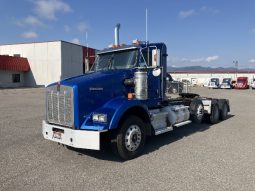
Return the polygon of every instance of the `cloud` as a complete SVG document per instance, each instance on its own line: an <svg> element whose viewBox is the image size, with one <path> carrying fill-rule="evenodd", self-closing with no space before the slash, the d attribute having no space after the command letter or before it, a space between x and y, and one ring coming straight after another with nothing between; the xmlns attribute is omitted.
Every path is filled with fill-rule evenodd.
<svg viewBox="0 0 255 191"><path fill-rule="evenodd" d="M83 33L89 30L89 25L88 24L84 22L80 22L79 24L78 22L77 28L79 32Z"/></svg>
<svg viewBox="0 0 255 191"><path fill-rule="evenodd" d="M204 6L200 8L200 11L206 13L208 13L214 15L219 13L221 12L217 9L212 8L210 7Z"/></svg>
<svg viewBox="0 0 255 191"><path fill-rule="evenodd" d="M196 15L201 15L206 14L215 15L221 12L220 11L220 10L209 7L204 6L199 9L195 10L196 9L183 10L179 12L179 16L182 20L183 19Z"/></svg>
<svg viewBox="0 0 255 191"><path fill-rule="evenodd" d="M90 26L85 22L79 22L81 23L77 23L71 26L69 25L64 25L64 30L67 34L68 33L72 31L73 32L84 33L90 30Z"/></svg>
<svg viewBox="0 0 255 191"><path fill-rule="evenodd" d="M70 41L75 44L80 44L80 40L77 38L75 38Z"/></svg>
<svg viewBox="0 0 255 191"><path fill-rule="evenodd" d="M16 24L19 26L23 26L21 27L28 26L37 27L37 26L41 27L45 25L37 18L33 16L27 16L27 17L22 19L22 20L17 21Z"/></svg>
<svg viewBox="0 0 255 191"><path fill-rule="evenodd" d="M254 28L250 31L253 33L255 33L255 28Z"/></svg>
<svg viewBox="0 0 255 191"><path fill-rule="evenodd" d="M71 30L70 26L68 25L64 25L64 31L67 33L69 33Z"/></svg>
<svg viewBox="0 0 255 191"><path fill-rule="evenodd" d="M215 61L219 59L219 56L215 55L217 56L210 56L205 59L206 62L211 62Z"/></svg>
<svg viewBox="0 0 255 191"><path fill-rule="evenodd" d="M214 61L219 60L219 56L215 55L217 56L212 56L204 57L189 59L190 58L186 58L170 57L168 60L168 62L181 63L201 63L199 64L205 63L209 63Z"/></svg>
<svg viewBox="0 0 255 191"><path fill-rule="evenodd" d="M191 16L195 15L196 11L195 13L195 10L191 9L190 10L184 11L180 11L179 13L179 17L183 19L184 19Z"/></svg>
<svg viewBox="0 0 255 191"><path fill-rule="evenodd" d="M66 3L61 0L38 0L34 2L33 2L35 6L34 10L36 14L42 18L50 20L55 20L57 19L56 14L59 13L67 13L72 11L71 7Z"/></svg>
<svg viewBox="0 0 255 191"><path fill-rule="evenodd" d="M255 63L255 59L251 59L247 62L249 62L253 64Z"/></svg>
<svg viewBox="0 0 255 191"><path fill-rule="evenodd" d="M37 38L38 36L36 32L28 31L29 32L25 32L20 35L24 38L30 39L33 38Z"/></svg>
<svg viewBox="0 0 255 191"><path fill-rule="evenodd" d="M206 60L203 58L196 58L194 59L187 60L194 63L202 62Z"/></svg>

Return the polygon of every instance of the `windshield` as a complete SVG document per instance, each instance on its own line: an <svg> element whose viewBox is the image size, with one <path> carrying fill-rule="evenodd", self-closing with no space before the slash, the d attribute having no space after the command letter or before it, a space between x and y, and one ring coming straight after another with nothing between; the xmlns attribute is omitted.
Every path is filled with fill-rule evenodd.
<svg viewBox="0 0 255 191"><path fill-rule="evenodd" d="M246 83L248 81L245 79L239 79L238 78L237 83Z"/></svg>
<svg viewBox="0 0 255 191"><path fill-rule="evenodd" d="M224 80L223 78L223 83L230 83L231 79L227 78L225 78Z"/></svg>
<svg viewBox="0 0 255 191"><path fill-rule="evenodd" d="M112 52L105 53L99 54L96 57L96 59L91 71L112 70L119 69L124 69L133 68L135 65L137 61L138 50L136 49L132 50L128 50Z"/></svg>
<svg viewBox="0 0 255 191"><path fill-rule="evenodd" d="M220 80L216 78L212 78L211 81L212 82L218 82Z"/></svg>

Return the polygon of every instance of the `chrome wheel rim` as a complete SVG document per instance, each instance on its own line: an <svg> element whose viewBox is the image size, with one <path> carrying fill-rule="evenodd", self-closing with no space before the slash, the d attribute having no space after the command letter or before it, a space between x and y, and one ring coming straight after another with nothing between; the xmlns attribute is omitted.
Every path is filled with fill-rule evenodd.
<svg viewBox="0 0 255 191"><path fill-rule="evenodd" d="M128 151L135 151L139 146L141 142L141 131L139 126L137 125L131 125L127 130L125 134L125 146Z"/></svg>
<svg viewBox="0 0 255 191"><path fill-rule="evenodd" d="M198 119L201 119L203 116L203 105L200 104L198 107L197 112L196 114Z"/></svg>

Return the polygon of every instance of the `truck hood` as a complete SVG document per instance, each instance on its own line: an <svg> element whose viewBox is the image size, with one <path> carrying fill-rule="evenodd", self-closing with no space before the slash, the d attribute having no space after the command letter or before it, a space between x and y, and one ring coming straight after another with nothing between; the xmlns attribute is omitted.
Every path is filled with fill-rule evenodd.
<svg viewBox="0 0 255 191"><path fill-rule="evenodd" d="M130 70L111 70L107 71L93 72L78 76L69 78L61 81L60 83L61 85L72 86L77 86L78 88L92 90L90 89L97 88L107 88L112 87L113 84L123 84L123 80L131 77L132 71ZM117 86L116 88L113 89L117 89Z"/></svg>
<svg viewBox="0 0 255 191"><path fill-rule="evenodd" d="M83 75L67 79L60 82L59 84L73 87L74 91L74 98L75 116L80 116L75 118L75 123L76 127L80 127L84 120L86 116L87 116L92 112L103 106L107 102L112 99L116 97L122 96L126 96L130 88L125 87L123 83L124 79L133 77L132 74L133 74L132 70L111 70L107 71L103 71L90 73Z"/></svg>

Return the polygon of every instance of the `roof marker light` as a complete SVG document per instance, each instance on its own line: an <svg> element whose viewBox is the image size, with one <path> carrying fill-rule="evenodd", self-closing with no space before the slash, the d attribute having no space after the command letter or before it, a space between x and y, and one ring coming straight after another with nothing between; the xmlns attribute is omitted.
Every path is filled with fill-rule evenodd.
<svg viewBox="0 0 255 191"><path fill-rule="evenodd" d="M135 44L139 45L140 43L141 42L137 39L136 39L131 42L134 44Z"/></svg>

